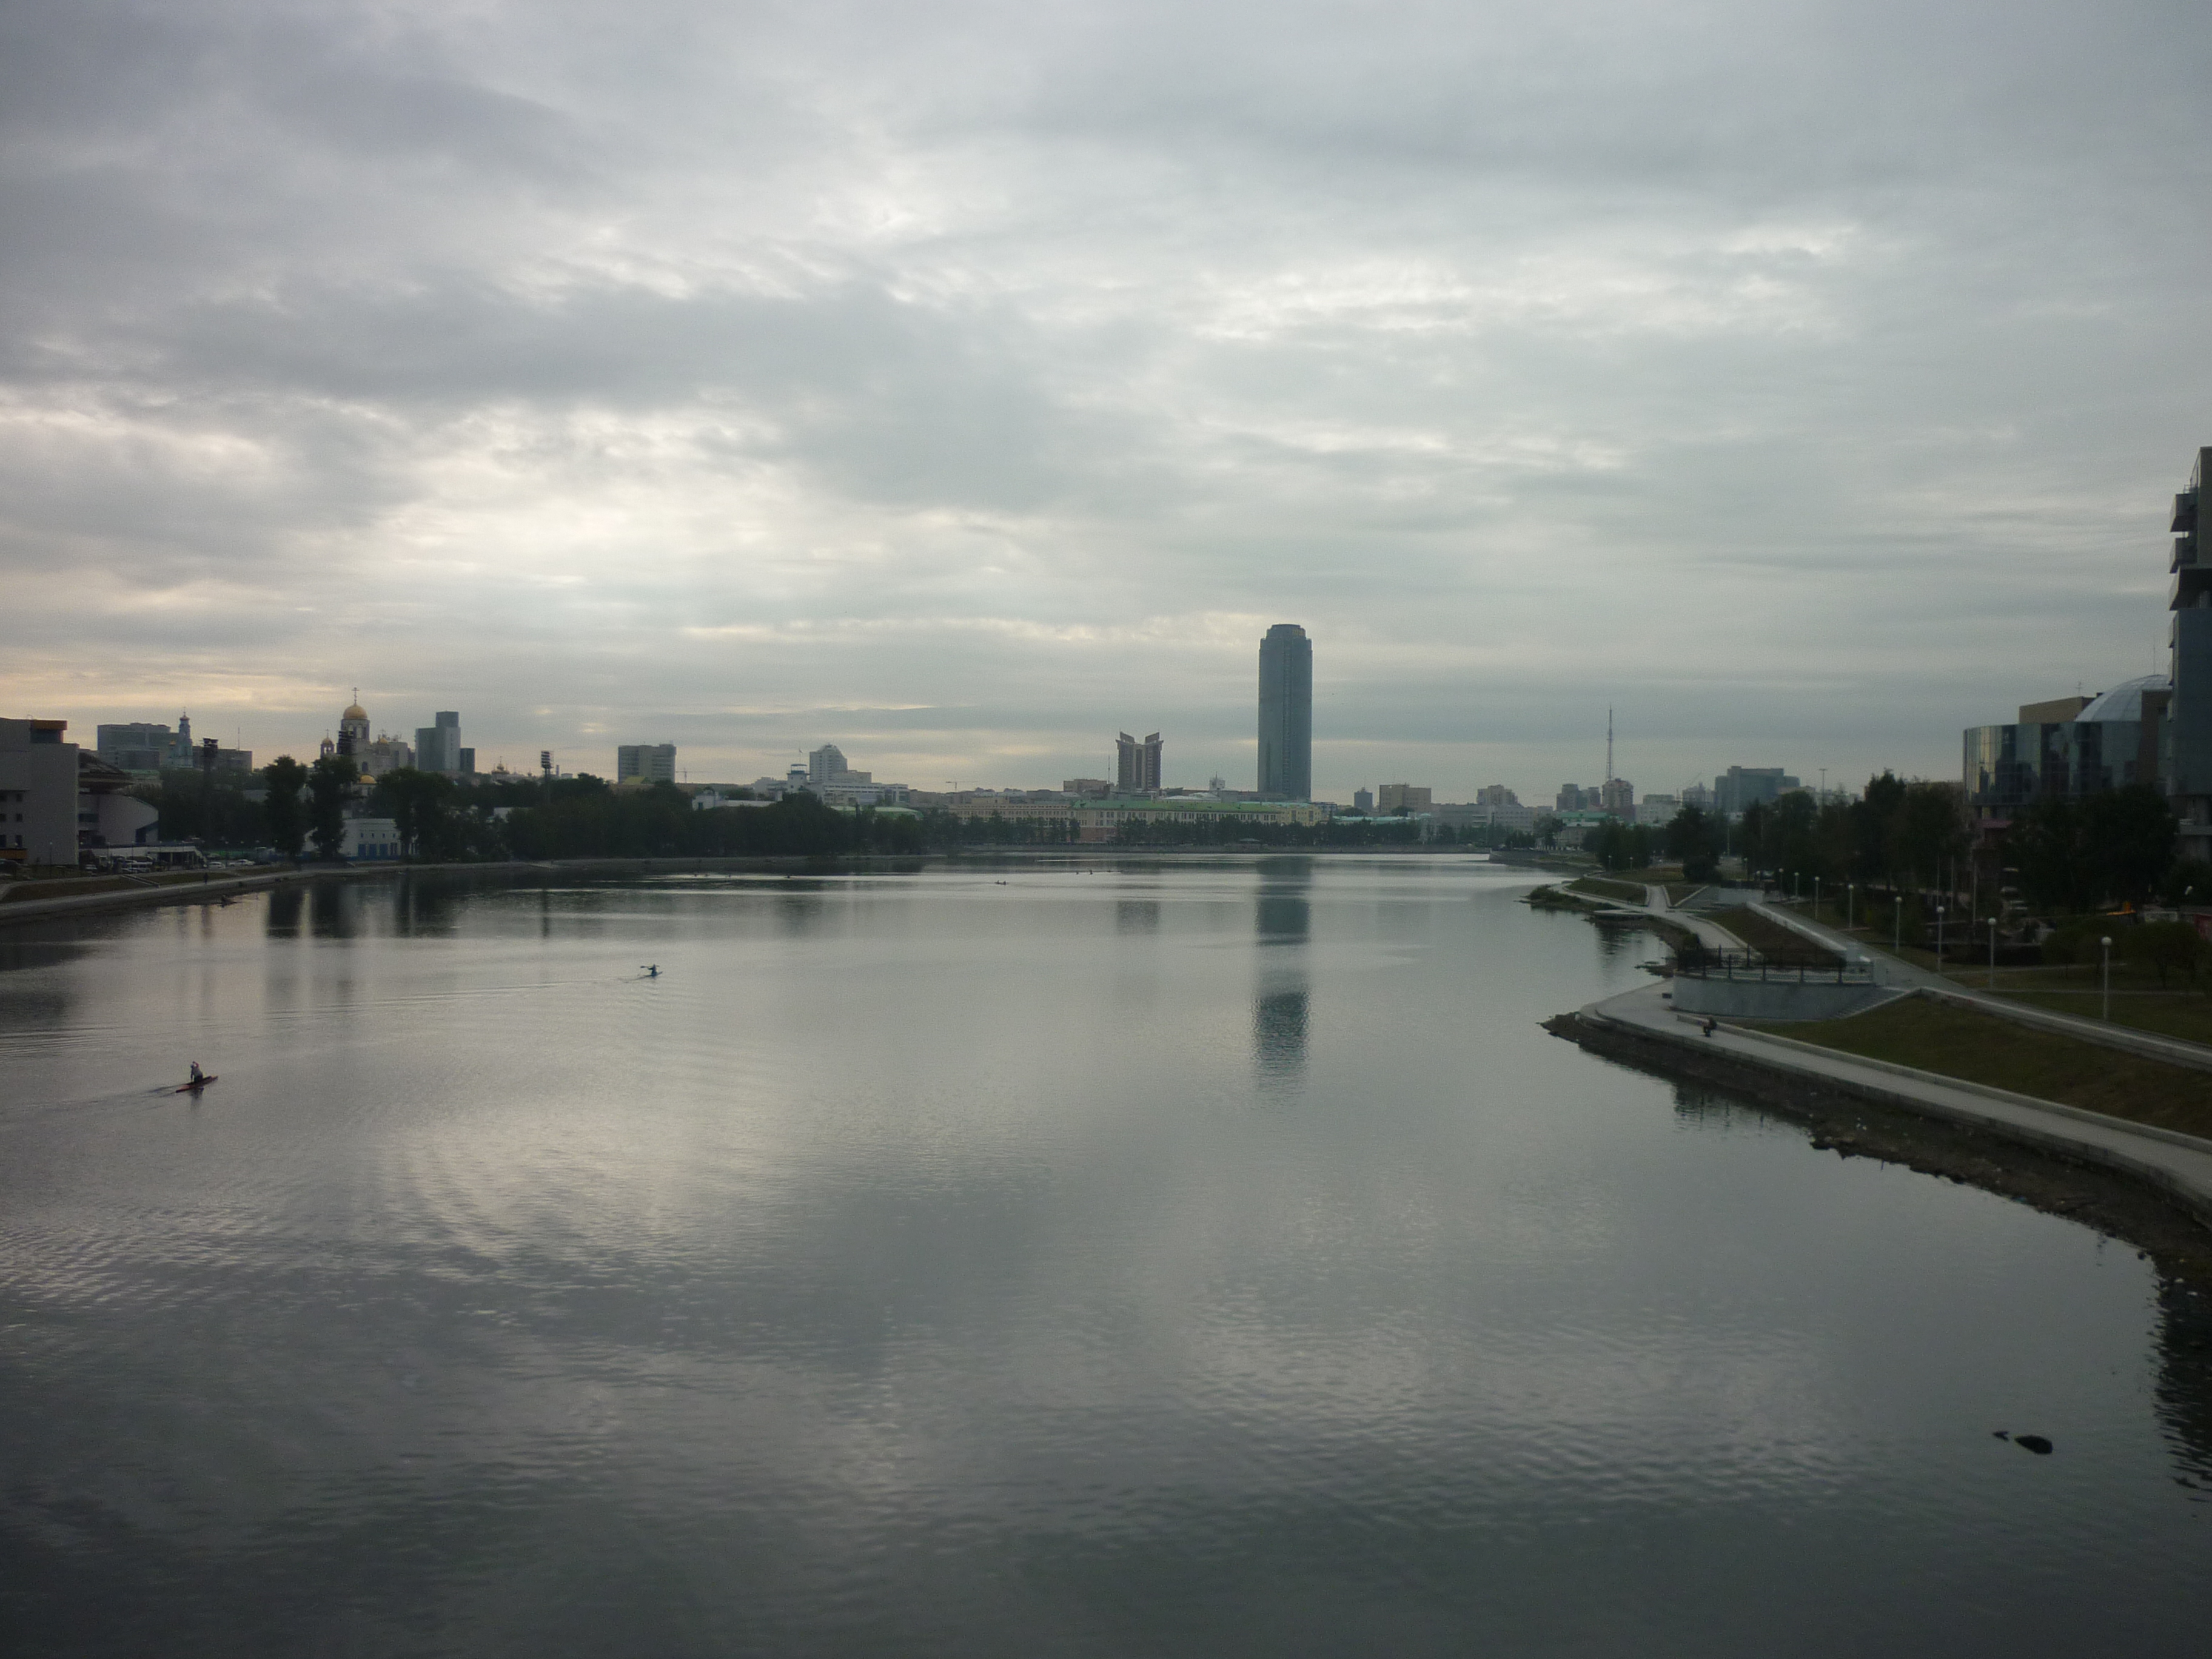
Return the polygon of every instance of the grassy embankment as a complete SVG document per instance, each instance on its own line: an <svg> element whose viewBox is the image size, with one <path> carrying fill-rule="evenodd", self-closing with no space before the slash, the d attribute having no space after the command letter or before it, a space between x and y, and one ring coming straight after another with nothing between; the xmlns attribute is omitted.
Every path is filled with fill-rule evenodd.
<svg viewBox="0 0 2212 1659"><path fill-rule="evenodd" d="M1609 899L1636 905L1644 904L1648 896L1644 884L1613 878L1583 876L1567 884L1571 890L1595 897Z"/></svg>
<svg viewBox="0 0 2212 1659"><path fill-rule="evenodd" d="M1744 906L1710 912L1709 919L1729 931L1772 963L1781 965L1833 969L1840 956Z"/></svg>
<svg viewBox="0 0 2212 1659"><path fill-rule="evenodd" d="M1872 1058L2212 1139L2212 1073L2166 1064L1927 997L1915 996L1840 1020L1759 1025L1758 1029L1838 1051Z"/></svg>
<svg viewBox="0 0 2212 1659"><path fill-rule="evenodd" d="M2150 965L2115 960L2111 969L2111 1017L2113 1024L2212 1046L2212 975L2201 970L2198 983L2191 985L2184 974L2170 973L2164 985ZM1995 994L2031 1006L2092 1019L2101 1018L2104 1003L2100 963L2093 962L2060 966L1999 966L1995 974ZM1953 961L1939 969L1934 952L1910 945L1894 949L1891 933L1863 925L1848 931L1872 950L1936 972L1962 988L1987 992L1992 988L1990 969ZM1840 908L1823 903L1817 920L1842 930Z"/></svg>

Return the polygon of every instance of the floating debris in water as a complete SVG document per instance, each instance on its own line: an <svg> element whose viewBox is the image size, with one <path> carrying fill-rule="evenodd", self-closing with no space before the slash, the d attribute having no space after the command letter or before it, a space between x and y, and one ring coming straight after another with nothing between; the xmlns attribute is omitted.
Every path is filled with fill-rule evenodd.
<svg viewBox="0 0 2212 1659"><path fill-rule="evenodd" d="M2054 1451L2053 1443L2046 1437L2034 1434L2023 1434L2014 1435L2005 1430L1993 1431L1994 1437L2006 1440L2038 1455L2049 1455Z"/></svg>

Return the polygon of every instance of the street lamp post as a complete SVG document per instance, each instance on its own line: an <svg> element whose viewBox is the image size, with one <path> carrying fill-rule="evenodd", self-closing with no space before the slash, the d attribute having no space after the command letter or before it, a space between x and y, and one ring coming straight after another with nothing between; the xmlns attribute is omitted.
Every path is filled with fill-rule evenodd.
<svg viewBox="0 0 2212 1659"><path fill-rule="evenodd" d="M1846 932L1850 931L1853 927L1853 908L1855 902L1855 884L1847 884L1847 898Z"/></svg>
<svg viewBox="0 0 2212 1659"><path fill-rule="evenodd" d="M2100 939L2102 960L2102 1018L2107 1024L2110 1020L2110 951L2112 941L2108 935Z"/></svg>
<svg viewBox="0 0 2212 1659"><path fill-rule="evenodd" d="M1895 905L1893 927L1893 951L1901 952L1901 931L1902 896L1901 893L1895 896Z"/></svg>
<svg viewBox="0 0 2212 1659"><path fill-rule="evenodd" d="M1997 917L1992 916L1988 921L1990 933L1990 988L1993 993L1996 988Z"/></svg>
<svg viewBox="0 0 2212 1659"><path fill-rule="evenodd" d="M1943 958L1943 928L1946 906L1940 902L1936 907L1937 925L1936 933L1936 963L1938 973L1942 971Z"/></svg>
<svg viewBox="0 0 2212 1659"><path fill-rule="evenodd" d="M1820 914L1820 879L1816 874L1814 880L1814 891L1812 915L1816 922Z"/></svg>

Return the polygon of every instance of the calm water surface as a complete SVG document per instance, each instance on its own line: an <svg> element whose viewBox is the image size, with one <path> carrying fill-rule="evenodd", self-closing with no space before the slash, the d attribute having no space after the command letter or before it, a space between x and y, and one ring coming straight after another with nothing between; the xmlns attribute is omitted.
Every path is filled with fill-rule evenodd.
<svg viewBox="0 0 2212 1659"><path fill-rule="evenodd" d="M1527 878L1455 860L1260 860L822 877L340 884L0 936L0 1638L11 1654L2193 1654L2212 1639L2212 1428L2191 1300L2125 1246L1973 1189L1830 1153L1742 1103L1614 1067L1542 1033L1535 1021L1633 982L1652 943L1518 905ZM222 1079L201 1102L156 1091L196 1057ZM1999 1427L2050 1436L2050 1458L1991 1437Z"/></svg>

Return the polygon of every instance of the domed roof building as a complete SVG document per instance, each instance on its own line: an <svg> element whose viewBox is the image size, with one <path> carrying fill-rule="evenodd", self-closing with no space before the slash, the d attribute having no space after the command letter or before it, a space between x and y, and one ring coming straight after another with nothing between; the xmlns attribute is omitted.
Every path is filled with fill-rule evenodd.
<svg viewBox="0 0 2212 1659"><path fill-rule="evenodd" d="M2091 699L2075 718L2075 722L2138 721L2142 719L2144 701L2147 693L2171 694L2171 679L2165 673L2155 673L2129 680Z"/></svg>
<svg viewBox="0 0 2212 1659"><path fill-rule="evenodd" d="M2132 678L2092 697L2070 697L2021 706L2016 723L1968 728L1964 734L1964 784L1969 805L1985 821L2002 823L2039 799L2081 796L2138 784L2162 786L2164 726L2172 695L2171 680L2162 673Z"/></svg>

